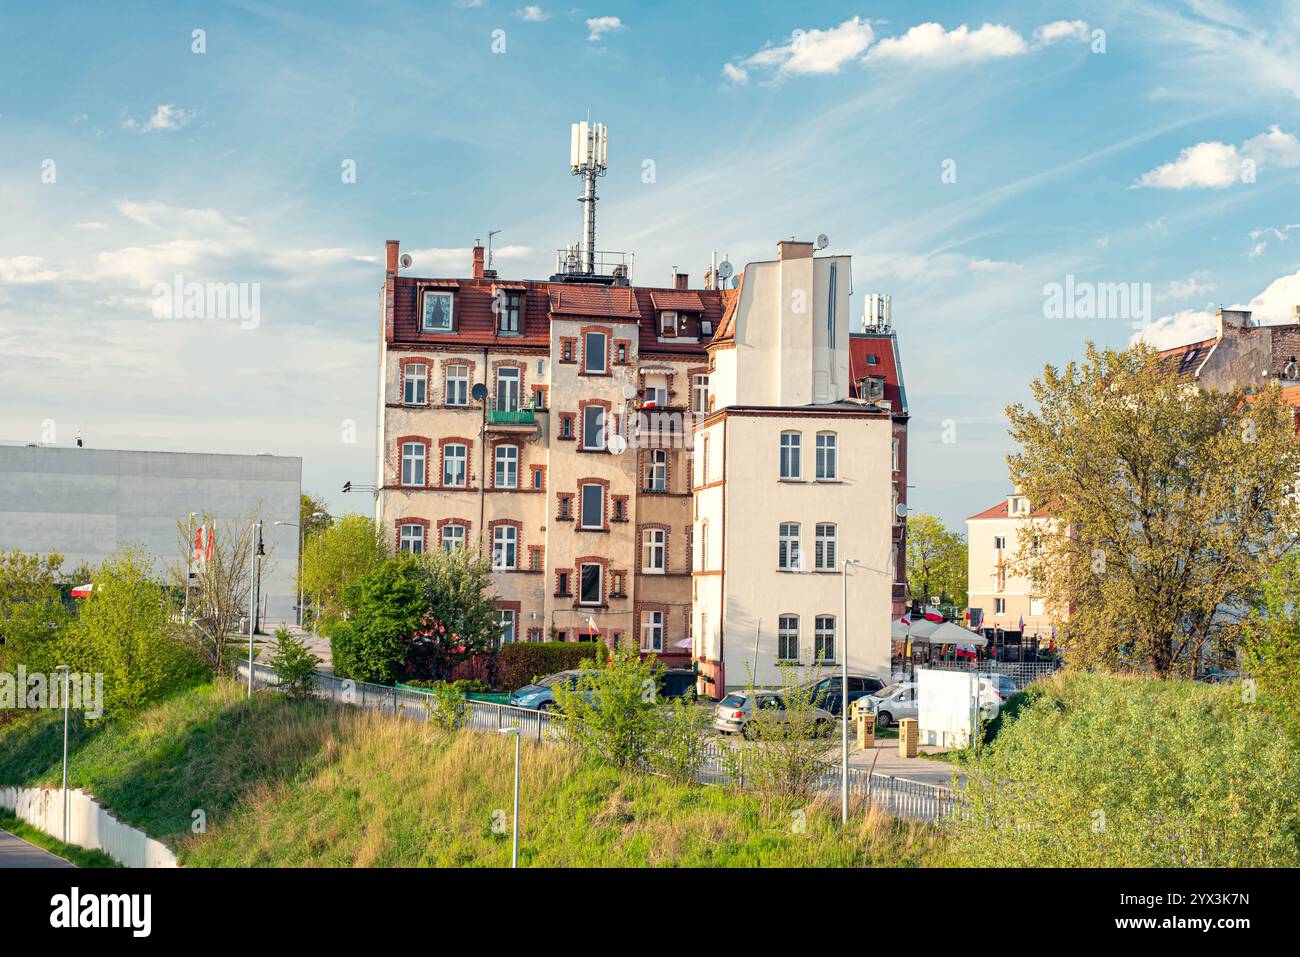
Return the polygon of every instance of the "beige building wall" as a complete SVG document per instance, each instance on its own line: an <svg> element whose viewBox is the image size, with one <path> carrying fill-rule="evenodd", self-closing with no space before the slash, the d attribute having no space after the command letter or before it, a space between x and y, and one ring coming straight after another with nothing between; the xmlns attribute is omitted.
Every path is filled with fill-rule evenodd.
<svg viewBox="0 0 1300 957"><path fill-rule="evenodd" d="M1037 596L1029 578L1014 571L1014 563L1020 552L1021 542L1037 530L1045 531L1050 518L1030 515L1028 500L1013 494L1000 510L1002 514L992 517L974 516L968 520L968 573L969 607L983 610L983 626L1017 631L1023 618L1025 635L1046 637L1051 634L1053 621L1047 612L1046 603Z"/></svg>

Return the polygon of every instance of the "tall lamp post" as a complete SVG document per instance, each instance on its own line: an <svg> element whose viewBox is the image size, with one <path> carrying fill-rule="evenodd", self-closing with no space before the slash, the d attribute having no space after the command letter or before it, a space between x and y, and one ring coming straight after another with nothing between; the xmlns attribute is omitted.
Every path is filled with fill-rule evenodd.
<svg viewBox="0 0 1300 957"><path fill-rule="evenodd" d="M63 696L64 700L63 761L62 792L63 814L63 842L68 844L69 821L68 792L69 779L68 766L68 750L70 695L70 665L58 665L56 670L63 672L64 678Z"/></svg>
<svg viewBox="0 0 1300 957"><path fill-rule="evenodd" d="M512 851L512 868L518 868L519 805L520 772L521 728L517 726L499 729L499 733L514 736L515 746L514 789L512 822L513 828Z"/></svg>
<svg viewBox="0 0 1300 957"><path fill-rule="evenodd" d="M249 639L248 656L247 696L251 699L253 690L254 672L254 640L256 629L257 594L258 576L257 571L258 557L262 550L261 534L262 530L262 521L253 524L250 552Z"/></svg>
<svg viewBox="0 0 1300 957"><path fill-rule="evenodd" d="M848 825L848 730L849 708L848 659L848 597L847 592L848 566L860 564L856 559L844 559L842 563L843 604L842 611L843 650L842 655L841 721L842 729L841 780L841 799L842 825Z"/></svg>

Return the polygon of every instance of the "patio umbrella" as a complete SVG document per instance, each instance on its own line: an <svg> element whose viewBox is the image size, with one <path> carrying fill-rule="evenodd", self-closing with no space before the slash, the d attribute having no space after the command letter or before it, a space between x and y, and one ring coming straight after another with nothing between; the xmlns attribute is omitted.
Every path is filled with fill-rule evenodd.
<svg viewBox="0 0 1300 957"><path fill-rule="evenodd" d="M987 645L987 639L983 636L950 622L945 622L938 624L926 623L922 626L929 626L924 629L924 634L919 634L920 626L914 626L912 633L913 640L924 641L932 645L939 644L949 644L976 647L983 647Z"/></svg>
<svg viewBox="0 0 1300 957"><path fill-rule="evenodd" d="M89 597L91 593L96 587L92 582L74 587L71 592L71 597L82 598Z"/></svg>

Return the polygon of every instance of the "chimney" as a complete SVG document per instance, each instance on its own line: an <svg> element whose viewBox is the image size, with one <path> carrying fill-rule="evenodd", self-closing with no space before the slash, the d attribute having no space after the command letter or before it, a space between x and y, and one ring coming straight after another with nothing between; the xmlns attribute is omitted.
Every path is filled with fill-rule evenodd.
<svg viewBox="0 0 1300 957"><path fill-rule="evenodd" d="M388 240L386 243L386 273L394 274L398 271L399 265L399 249L400 241L396 240Z"/></svg>
<svg viewBox="0 0 1300 957"><path fill-rule="evenodd" d="M674 289L679 290L685 290L689 288L689 274L677 272L674 272Z"/></svg>
<svg viewBox="0 0 1300 957"><path fill-rule="evenodd" d="M473 249L472 270L472 274L473 278L478 279L484 278L485 265L484 254L484 249L480 242L476 239L475 245Z"/></svg>
<svg viewBox="0 0 1300 957"><path fill-rule="evenodd" d="M793 240L778 241L778 260L811 258L813 254L813 244L809 242L801 242Z"/></svg>

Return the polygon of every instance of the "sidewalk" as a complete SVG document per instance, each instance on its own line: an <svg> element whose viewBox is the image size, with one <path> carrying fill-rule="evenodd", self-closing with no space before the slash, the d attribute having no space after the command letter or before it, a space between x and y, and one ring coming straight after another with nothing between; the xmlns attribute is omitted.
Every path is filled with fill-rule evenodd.
<svg viewBox="0 0 1300 957"><path fill-rule="evenodd" d="M870 771L875 760L874 773L888 775L951 788L953 771L957 772L961 781L964 777L956 766L945 762L921 758L906 758L898 756L898 740L893 738L884 740L877 738L873 749L856 749L856 737L851 734L849 744L849 767ZM946 749L936 747L920 747L921 752L933 754Z"/></svg>
<svg viewBox="0 0 1300 957"><path fill-rule="evenodd" d="M0 830L0 869L13 868L72 868L73 864L4 830Z"/></svg>

